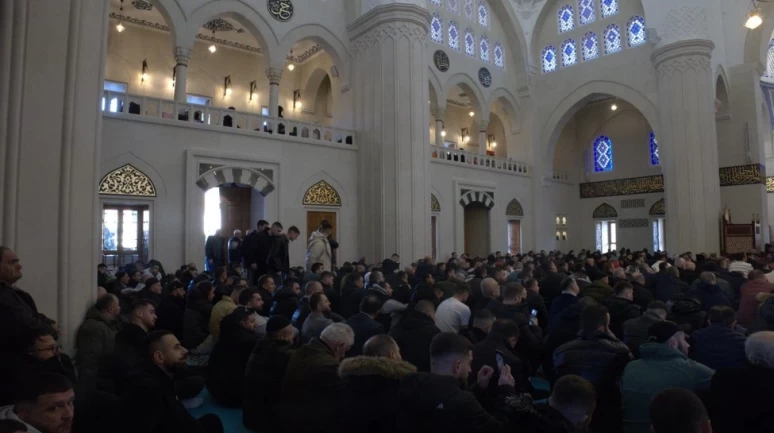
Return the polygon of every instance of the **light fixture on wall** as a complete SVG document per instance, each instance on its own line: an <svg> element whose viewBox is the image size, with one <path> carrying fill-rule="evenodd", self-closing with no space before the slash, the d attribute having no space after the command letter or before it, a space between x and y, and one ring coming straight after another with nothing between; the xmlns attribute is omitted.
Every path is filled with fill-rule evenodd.
<svg viewBox="0 0 774 433"><path fill-rule="evenodd" d="M757 7L755 0L752 0L747 12L747 18L744 24L745 27L751 30L755 29L761 25L763 21L761 17L761 13L760 8Z"/></svg>
<svg viewBox="0 0 774 433"><path fill-rule="evenodd" d="M490 147L495 148L497 147L497 144L495 140L495 135L493 134L491 134L487 136Z"/></svg>
<svg viewBox="0 0 774 433"><path fill-rule="evenodd" d="M176 83L176 70L173 66L172 83L171 81L172 88L174 88Z"/></svg>
<svg viewBox="0 0 774 433"><path fill-rule="evenodd" d="M301 92L300 89L296 89L293 93L293 106L295 110L298 110L302 108L301 96Z"/></svg>
<svg viewBox="0 0 774 433"><path fill-rule="evenodd" d="M147 59L143 59L142 65L141 82L145 83L144 82L149 78L149 70L147 62Z"/></svg>
<svg viewBox="0 0 774 433"><path fill-rule="evenodd" d="M461 135L463 143L468 143L470 140L469 129L467 128L462 128L461 131Z"/></svg>
<svg viewBox="0 0 774 433"><path fill-rule="evenodd" d="M289 71L293 71L295 69L295 65L293 63L289 63L287 68Z"/></svg>
<svg viewBox="0 0 774 433"><path fill-rule="evenodd" d="M210 53L215 53L217 50L217 48L214 43L215 35L215 30L213 30L212 36L213 42L208 49Z"/></svg>
<svg viewBox="0 0 774 433"><path fill-rule="evenodd" d="M287 68L289 71L293 71L295 68L295 66L293 62L293 51L291 47L289 58L290 62L287 67Z"/></svg>
<svg viewBox="0 0 774 433"><path fill-rule="evenodd" d="M124 31L125 29L125 28L120 20L116 26L116 30L120 33ZM123 0L121 0L120 9L121 14L119 15L122 15L123 9Z"/></svg>
<svg viewBox="0 0 774 433"><path fill-rule="evenodd" d="M230 96L232 92L231 78L230 75L227 75L224 80L224 96Z"/></svg>
<svg viewBox="0 0 774 433"><path fill-rule="evenodd" d="M249 100L252 101L255 97L257 100L257 84L255 80L254 80L250 82L250 95Z"/></svg>
<svg viewBox="0 0 774 433"><path fill-rule="evenodd" d="M474 111L470 111L469 114L470 117L474 117L475 116L475 112Z"/></svg>
<svg viewBox="0 0 774 433"><path fill-rule="evenodd" d="M616 111L618 108L617 104L613 103L615 104L612 104L610 108L611 108L612 111Z"/></svg>
<svg viewBox="0 0 774 433"><path fill-rule="evenodd" d="M445 124L442 120L441 122L442 128L440 135L441 133L441 137L446 137Z"/></svg>

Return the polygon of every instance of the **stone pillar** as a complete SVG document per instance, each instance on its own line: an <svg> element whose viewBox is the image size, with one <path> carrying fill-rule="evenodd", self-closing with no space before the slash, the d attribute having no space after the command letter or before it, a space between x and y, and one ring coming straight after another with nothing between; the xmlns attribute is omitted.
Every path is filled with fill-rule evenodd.
<svg viewBox="0 0 774 433"><path fill-rule="evenodd" d="M183 47L176 47L174 51L174 55L176 63L175 70L175 84L174 97L175 101L184 103L187 102L186 90L187 74L187 69L191 53L191 50Z"/></svg>
<svg viewBox="0 0 774 433"><path fill-rule="evenodd" d="M479 132L478 130L479 152L481 155L486 154L487 148L487 129L489 122L488 120L479 120L478 123Z"/></svg>
<svg viewBox="0 0 774 433"><path fill-rule="evenodd" d="M433 110L433 115L435 118L435 145L439 147L444 147L444 137L442 136L442 132L444 128L445 110L439 108Z"/></svg>
<svg viewBox="0 0 774 433"><path fill-rule="evenodd" d="M99 108L104 76L109 4L103 0L61 0L53 2L34 0L4 0L0 5L0 34L5 43L0 46L0 155L1 198L3 217L0 243L15 250L24 266L23 277L16 285L30 292L40 312L57 321L62 331L60 343L70 352L74 344L74 337L87 309L96 299L96 280L93 263L99 263L100 227L98 189L100 162L102 113Z"/></svg>
<svg viewBox="0 0 774 433"><path fill-rule="evenodd" d="M668 218L666 239L668 251L676 253L688 251L709 253L719 251L719 224L721 211L718 156L713 93L714 82L711 69L711 56L714 44L707 38L675 41L656 48L653 53L652 60L657 70L660 101L660 128L656 131L661 149L665 189L666 214Z"/></svg>
<svg viewBox="0 0 774 433"><path fill-rule="evenodd" d="M270 68L272 67L266 69L266 74L270 84L269 101L270 116L274 117L278 117L279 97L279 85L282 77L283 69L279 68Z"/></svg>
<svg viewBox="0 0 774 433"><path fill-rule="evenodd" d="M430 16L426 9L415 5L387 4L371 9L348 27L354 61L352 81L355 128L358 132L359 158L359 244L361 253L370 261L379 261L397 252L403 259L422 257L430 254L429 148L428 72L426 61L428 53L427 38Z"/></svg>

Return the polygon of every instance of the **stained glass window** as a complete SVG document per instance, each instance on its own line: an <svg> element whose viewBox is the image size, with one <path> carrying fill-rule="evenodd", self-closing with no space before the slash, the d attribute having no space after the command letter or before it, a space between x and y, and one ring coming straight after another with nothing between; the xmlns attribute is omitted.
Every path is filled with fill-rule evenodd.
<svg viewBox="0 0 774 433"><path fill-rule="evenodd" d="M502 46L500 42L496 42L495 45L494 51L495 65L500 68L504 68L504 54Z"/></svg>
<svg viewBox="0 0 774 433"><path fill-rule="evenodd" d="M610 54L618 52L622 49L621 38L621 34L619 26L615 24L611 24L605 29L604 33L604 37L605 55Z"/></svg>
<svg viewBox="0 0 774 433"><path fill-rule="evenodd" d="M481 26L485 27L489 27L489 22L488 9L486 3L482 0L480 0L478 8L478 21Z"/></svg>
<svg viewBox="0 0 774 433"><path fill-rule="evenodd" d="M595 5L594 0L578 0L578 5L579 21L580 25L585 25L595 21L596 15Z"/></svg>
<svg viewBox="0 0 774 433"><path fill-rule="evenodd" d="M480 43L480 57L483 62L488 63L490 62L490 55L489 42L487 36L483 35L482 35Z"/></svg>
<svg viewBox="0 0 774 433"><path fill-rule="evenodd" d="M466 29L465 38L465 51L468 56L475 57L475 38L472 29Z"/></svg>
<svg viewBox="0 0 774 433"><path fill-rule="evenodd" d="M593 147L594 159L594 172L603 172L612 171L613 167L612 141L608 137L600 136L594 143Z"/></svg>
<svg viewBox="0 0 774 433"><path fill-rule="evenodd" d="M559 11L557 16L559 33L564 33L569 31L573 29L575 25L574 12L572 6L566 5L561 7Z"/></svg>
<svg viewBox="0 0 774 433"><path fill-rule="evenodd" d="M596 33L592 32L587 32L583 37L582 41L582 45L583 61L587 61L592 60L598 57L599 53L598 42Z"/></svg>
<svg viewBox="0 0 774 433"><path fill-rule="evenodd" d="M660 165L659 149L657 140L654 133L651 132L649 137L650 151L650 159L651 165Z"/></svg>
<svg viewBox="0 0 774 433"><path fill-rule="evenodd" d="M637 46L645 43L647 40L644 18L638 16L634 16L628 21L627 26L627 33L628 43L629 47Z"/></svg>
<svg viewBox="0 0 774 433"><path fill-rule="evenodd" d="M562 67L566 67L574 65L577 63L577 50L575 41L571 39L567 39L567 40L563 42L561 49L562 49Z"/></svg>
<svg viewBox="0 0 774 433"><path fill-rule="evenodd" d="M619 12L618 0L601 0L600 7L601 5L601 14L603 18L606 18L615 15Z"/></svg>
<svg viewBox="0 0 774 433"><path fill-rule="evenodd" d="M450 21L449 26L449 47L455 51L459 51L459 35L457 23L454 21Z"/></svg>
<svg viewBox="0 0 774 433"><path fill-rule="evenodd" d="M547 46L543 51L541 56L542 60L542 67L543 73L548 73L556 70L557 66L556 51L555 47L551 46Z"/></svg>
<svg viewBox="0 0 774 433"><path fill-rule="evenodd" d="M765 76L770 78L774 77L774 38L769 43L768 47L767 56L766 67L766 71Z"/></svg>
<svg viewBox="0 0 774 433"><path fill-rule="evenodd" d="M447 4L447 8L452 12L456 14L459 14L459 0L448 0Z"/></svg>
<svg viewBox="0 0 774 433"><path fill-rule="evenodd" d="M464 5L463 10L465 18L472 21L474 18L474 0L464 0Z"/></svg>
<svg viewBox="0 0 774 433"><path fill-rule="evenodd" d="M437 5L440 6L441 4L441 0L431 0L431 2L433 5Z"/></svg>
<svg viewBox="0 0 774 433"><path fill-rule="evenodd" d="M443 43L443 26L441 18L438 14L433 14L431 22L431 38L434 42L439 43Z"/></svg>

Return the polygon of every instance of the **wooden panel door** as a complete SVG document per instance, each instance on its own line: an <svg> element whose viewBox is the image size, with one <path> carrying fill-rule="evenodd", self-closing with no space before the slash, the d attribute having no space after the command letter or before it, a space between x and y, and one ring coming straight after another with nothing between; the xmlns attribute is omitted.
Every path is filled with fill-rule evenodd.
<svg viewBox="0 0 774 433"><path fill-rule="evenodd" d="M520 237L521 233L520 228L520 220L510 220L508 223L508 238L509 254L514 255L520 253L520 248L521 244Z"/></svg>
<svg viewBox="0 0 774 433"><path fill-rule="evenodd" d="M245 187L224 186L219 188L221 204L221 217L222 235L226 240L224 244L224 257L228 257L228 250L227 240L230 239L234 230L241 230L244 234L246 230L251 228L250 218L251 198L251 188Z"/></svg>
<svg viewBox="0 0 774 433"><path fill-rule="evenodd" d="M316 211L307 211L307 230L305 239L307 242L311 234L311 233L319 229L320 225L323 220L327 220L333 227L332 238L338 240L336 235L337 229L336 212Z"/></svg>

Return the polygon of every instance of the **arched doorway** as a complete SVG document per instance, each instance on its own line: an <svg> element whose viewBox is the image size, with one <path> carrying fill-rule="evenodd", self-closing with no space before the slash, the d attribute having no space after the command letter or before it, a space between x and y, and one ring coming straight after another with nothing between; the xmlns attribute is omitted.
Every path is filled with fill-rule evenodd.
<svg viewBox="0 0 774 433"><path fill-rule="evenodd" d="M463 206L464 234L464 251L472 256L478 256L485 257L491 252L490 245L490 212L494 205L494 201L492 197L489 193L481 191L465 191L459 202Z"/></svg>

